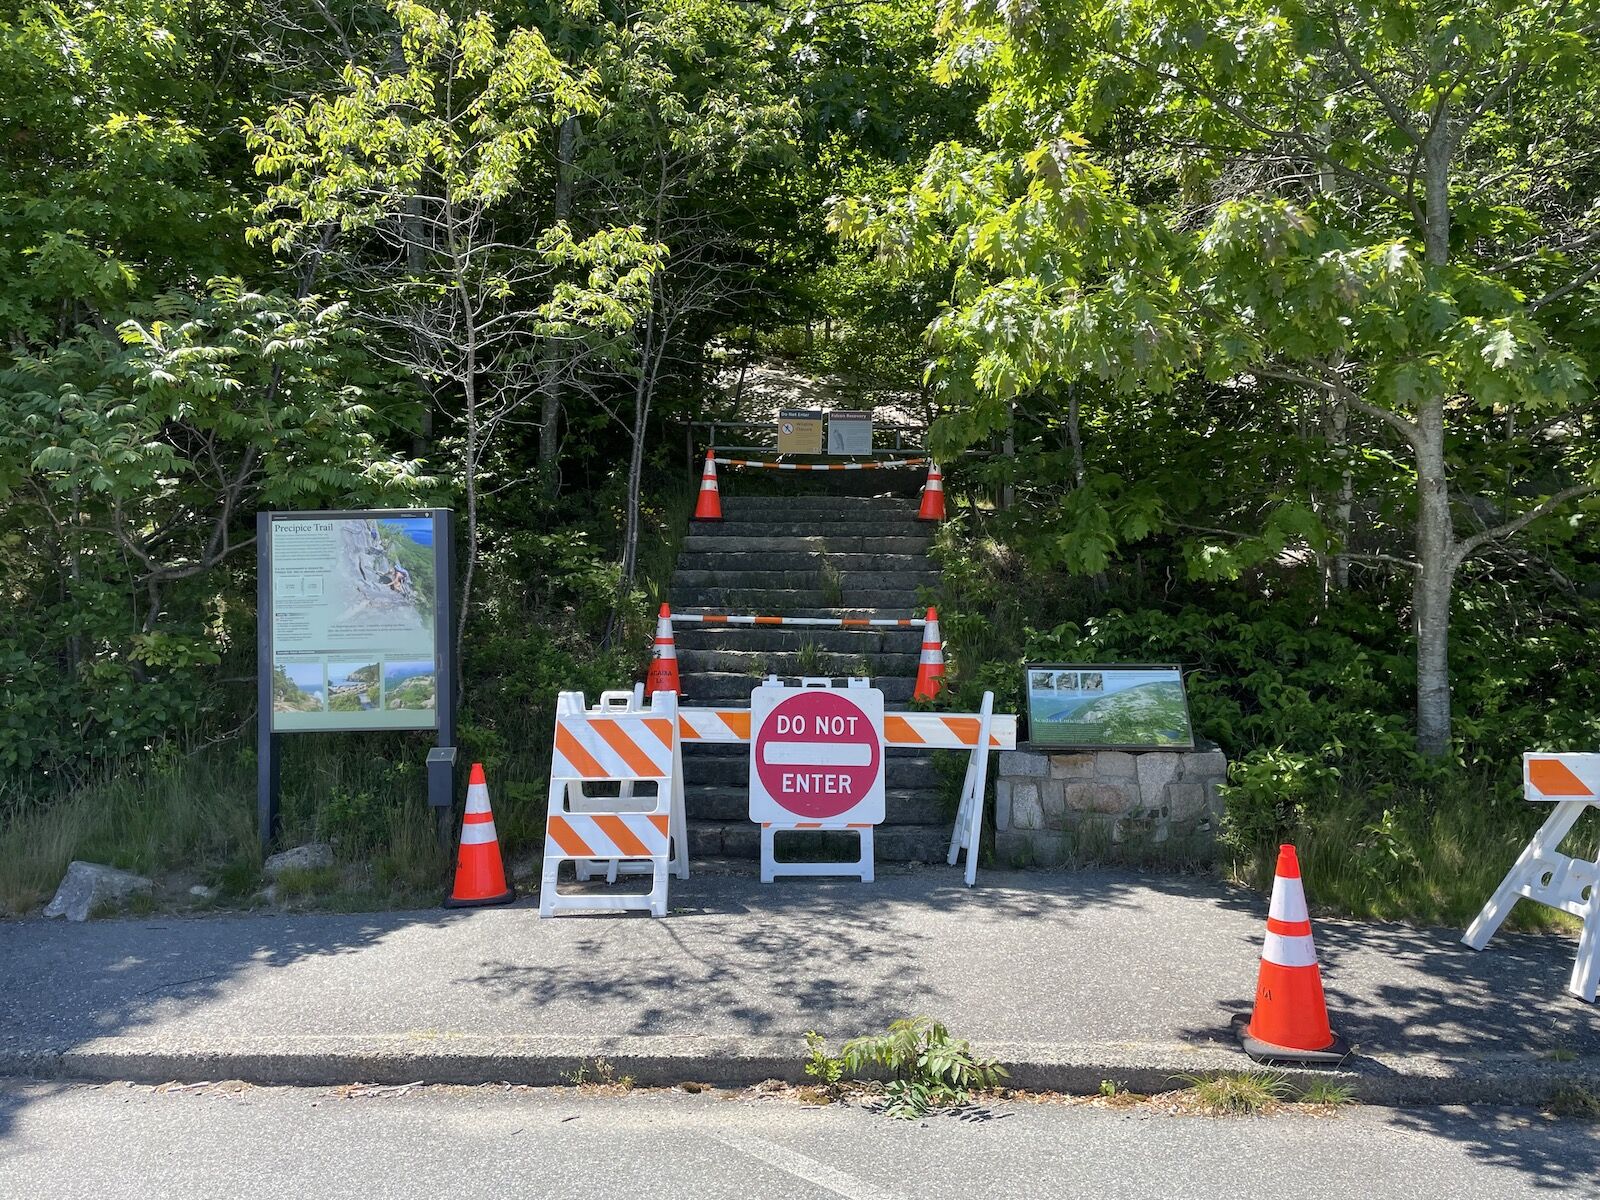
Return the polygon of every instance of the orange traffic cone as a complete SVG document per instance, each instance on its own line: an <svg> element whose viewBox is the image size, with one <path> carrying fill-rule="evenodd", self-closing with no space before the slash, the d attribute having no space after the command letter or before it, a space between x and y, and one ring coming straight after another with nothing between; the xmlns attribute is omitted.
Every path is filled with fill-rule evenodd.
<svg viewBox="0 0 1600 1200"><path fill-rule="evenodd" d="M929 472L922 494L920 507L917 519L927 521L943 521L946 515L942 476L937 464L930 461Z"/></svg>
<svg viewBox="0 0 1600 1200"><path fill-rule="evenodd" d="M1244 1048L1253 1059L1335 1063L1347 1056L1348 1046L1331 1031L1295 846L1285 843L1280 849L1258 979L1254 1014L1246 1026L1242 1017L1236 1021Z"/></svg>
<svg viewBox="0 0 1600 1200"><path fill-rule="evenodd" d="M644 693L649 697L659 691L676 693L681 690L675 648L670 609L668 603L663 603L660 609L657 629L654 641L653 660L647 674Z"/></svg>
<svg viewBox="0 0 1600 1200"><path fill-rule="evenodd" d="M920 659L912 700L934 700L944 684L944 665L941 639L936 608L930 607L927 612Z"/></svg>
<svg viewBox="0 0 1600 1200"><path fill-rule="evenodd" d="M700 490L693 519L697 521L722 521L722 515L714 455L714 449L708 449L704 466Z"/></svg>
<svg viewBox="0 0 1600 1200"><path fill-rule="evenodd" d="M516 892L506 881L483 768L480 763L473 763L470 773L466 807L461 834L453 892L443 903L452 908L498 905L512 902Z"/></svg>

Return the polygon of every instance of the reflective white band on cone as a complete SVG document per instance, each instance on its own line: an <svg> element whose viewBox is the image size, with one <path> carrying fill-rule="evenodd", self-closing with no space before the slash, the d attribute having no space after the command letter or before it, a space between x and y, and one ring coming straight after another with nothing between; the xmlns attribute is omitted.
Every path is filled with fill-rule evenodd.
<svg viewBox="0 0 1600 1200"><path fill-rule="evenodd" d="M1309 921L1309 914L1305 898L1303 885L1300 878L1279 876L1275 878L1268 918L1293 922Z"/></svg>
<svg viewBox="0 0 1600 1200"><path fill-rule="evenodd" d="M493 820L487 822L467 823L463 825L460 845L476 845L490 843L497 840L496 829Z"/></svg>
<svg viewBox="0 0 1600 1200"><path fill-rule="evenodd" d="M1313 939L1310 935L1290 936L1268 931L1261 956L1264 961L1283 967L1313 967L1317 963Z"/></svg>

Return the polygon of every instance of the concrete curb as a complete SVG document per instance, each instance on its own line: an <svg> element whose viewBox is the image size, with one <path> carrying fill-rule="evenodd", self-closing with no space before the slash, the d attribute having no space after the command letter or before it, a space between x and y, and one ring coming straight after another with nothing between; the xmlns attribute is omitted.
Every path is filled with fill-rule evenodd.
<svg viewBox="0 0 1600 1200"><path fill-rule="evenodd" d="M0 1047L0 1075L69 1081L193 1082L238 1079L264 1085L331 1086L355 1082L394 1084L417 1082L472 1085L504 1082L540 1086L569 1085L582 1067L593 1081L595 1059L604 1058L618 1078L628 1075L643 1086L668 1086L688 1081L720 1086L746 1086L770 1079L805 1083L802 1047L792 1038L632 1037L586 1039L539 1036L475 1036L420 1032L382 1037L308 1036L289 1038L100 1038L69 1046ZM1330 1080L1350 1087L1359 1102L1388 1105L1473 1104L1538 1104L1563 1084L1600 1090L1600 1056L1562 1062L1509 1055L1485 1055L1471 1060L1418 1056L1364 1055L1357 1051L1346 1066L1333 1070L1283 1069L1291 1081ZM1089 1095L1109 1078L1136 1092L1156 1093L1184 1086L1183 1077L1215 1071L1241 1071L1255 1067L1241 1052L1223 1043L1029 1044L984 1045L1010 1072L1010 1084L1024 1089Z"/></svg>

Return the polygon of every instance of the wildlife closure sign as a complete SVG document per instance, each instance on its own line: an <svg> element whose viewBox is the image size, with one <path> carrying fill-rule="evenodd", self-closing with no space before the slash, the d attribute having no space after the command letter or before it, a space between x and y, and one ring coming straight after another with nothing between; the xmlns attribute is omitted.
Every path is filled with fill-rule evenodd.
<svg viewBox="0 0 1600 1200"><path fill-rule="evenodd" d="M1028 707L1028 738L1030 745L1043 748L1156 749L1190 749L1194 743L1181 668L1173 665L1029 664L1025 666Z"/></svg>
<svg viewBox="0 0 1600 1200"><path fill-rule="evenodd" d="M442 510L393 510L356 513L266 513L262 556L262 672L270 676L271 729L273 733L373 729L438 729L443 650L450 638L440 625L439 598L450 594L441 527Z"/></svg>
<svg viewBox="0 0 1600 1200"><path fill-rule="evenodd" d="M751 693L750 820L760 823L818 823L828 826L881 823L885 818L883 695L879 689L864 687L788 686L766 682Z"/></svg>
<svg viewBox="0 0 1600 1200"><path fill-rule="evenodd" d="M823 409L779 409L777 447L779 454L820 454L823 448Z"/></svg>
<svg viewBox="0 0 1600 1200"><path fill-rule="evenodd" d="M830 455L863 455L872 452L873 413L869 411L854 411L836 410L830 412L828 418L828 445L827 450Z"/></svg>

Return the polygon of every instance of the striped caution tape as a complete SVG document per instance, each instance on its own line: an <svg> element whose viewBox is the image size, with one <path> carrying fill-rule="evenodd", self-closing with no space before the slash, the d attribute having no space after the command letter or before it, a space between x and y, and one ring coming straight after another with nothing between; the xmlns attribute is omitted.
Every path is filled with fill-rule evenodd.
<svg viewBox="0 0 1600 1200"><path fill-rule="evenodd" d="M897 618L795 617L787 616L672 613L671 620L675 623L727 624L732 625L796 625L844 628L893 627L922 627L926 625L926 618Z"/></svg>
<svg viewBox="0 0 1600 1200"><path fill-rule="evenodd" d="M668 854L670 819L667 813L607 813L585 814L551 812L547 819L547 838L566 856L589 859L664 857Z"/></svg>
<svg viewBox="0 0 1600 1200"><path fill-rule="evenodd" d="M800 471L847 471L922 466L928 463L928 458L913 458L862 462L809 464L772 462L768 461L714 457L710 460L722 466Z"/></svg>
<svg viewBox="0 0 1600 1200"><path fill-rule="evenodd" d="M892 746L918 746L936 749L973 749L977 744L981 718L972 714L910 713L887 713L884 720L885 743ZM682 741L731 744L751 741L751 715L748 709L681 708L679 712L679 734ZM991 749L1011 750L1016 747L1017 717L1011 714L995 714L991 716L989 745Z"/></svg>
<svg viewBox="0 0 1600 1200"><path fill-rule="evenodd" d="M673 719L639 715L568 715L558 715L552 764L552 780L665 779L671 777L673 756Z"/></svg>

